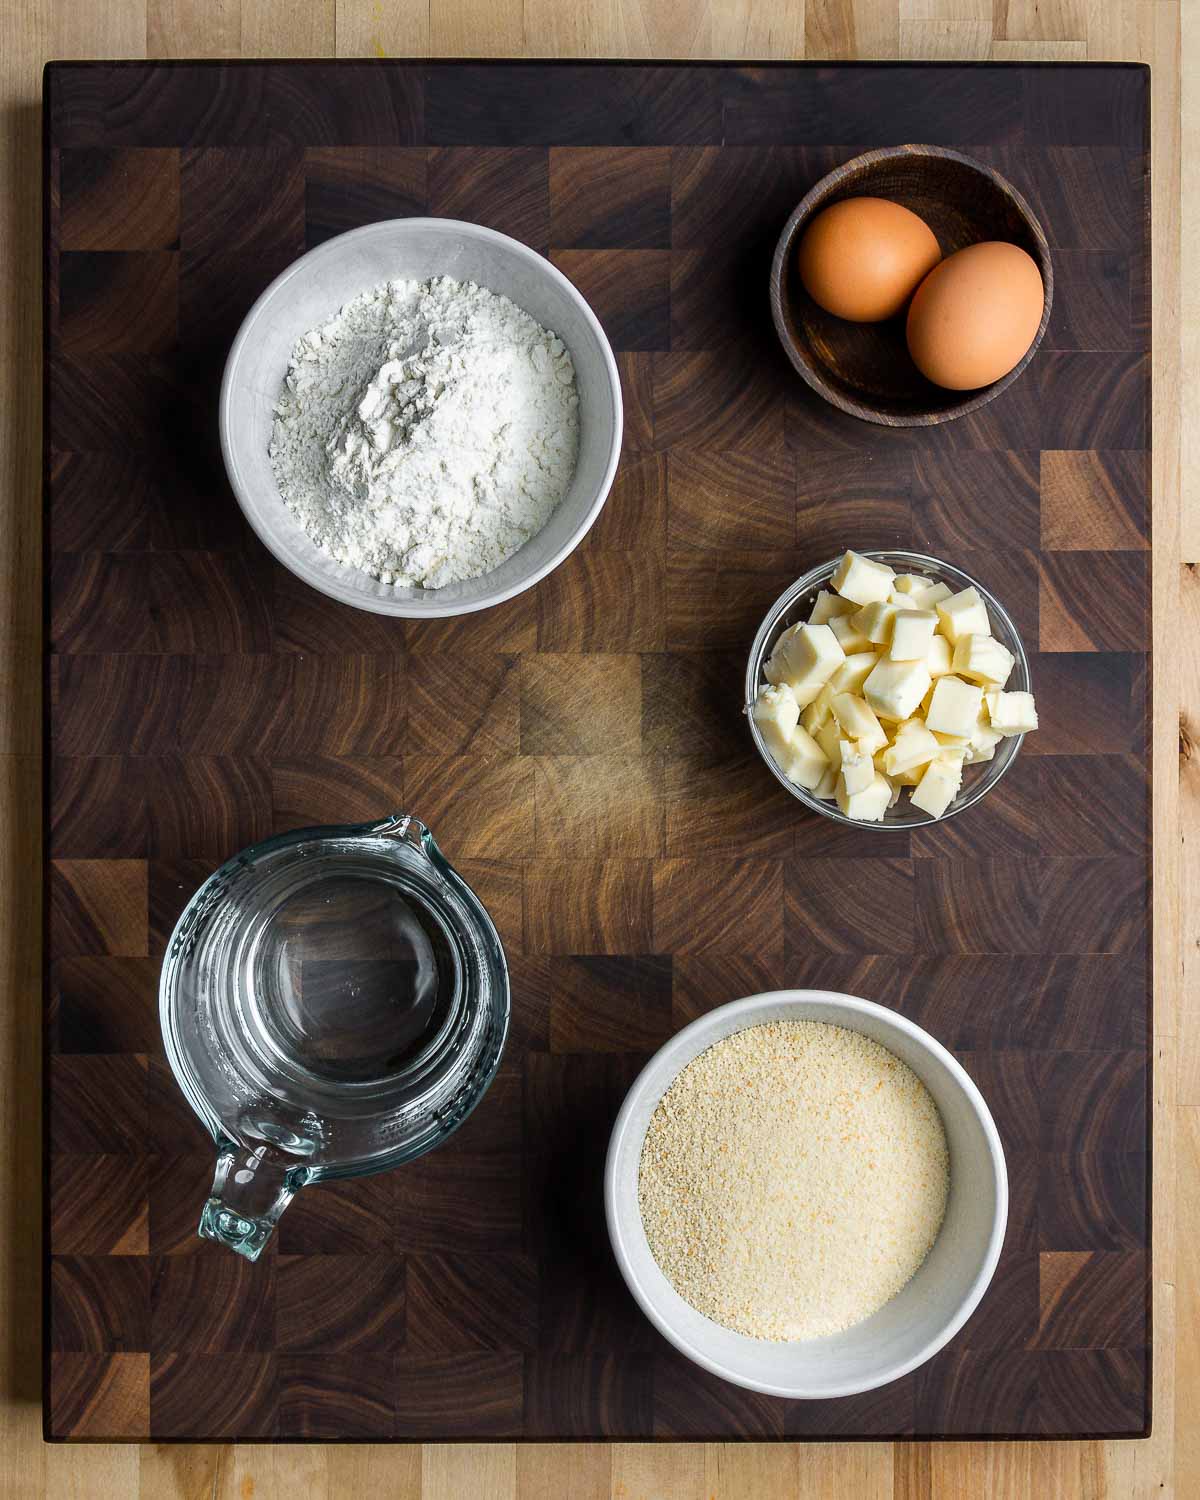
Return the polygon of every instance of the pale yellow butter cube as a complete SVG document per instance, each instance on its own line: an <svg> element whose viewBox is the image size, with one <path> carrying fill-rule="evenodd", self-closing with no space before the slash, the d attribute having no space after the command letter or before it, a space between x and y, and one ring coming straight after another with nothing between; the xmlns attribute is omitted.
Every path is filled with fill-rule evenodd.
<svg viewBox="0 0 1200 1500"><path fill-rule="evenodd" d="M898 735L893 745L884 752L884 772L893 777L927 764L938 756L941 748L932 733L922 725L916 724Z"/></svg>
<svg viewBox="0 0 1200 1500"><path fill-rule="evenodd" d="M882 821L891 800L892 788L885 776L876 772L872 782L866 789L853 794L847 793L843 777L839 774L836 792L838 806L844 815L863 821Z"/></svg>
<svg viewBox="0 0 1200 1500"><path fill-rule="evenodd" d="M777 684L783 681L787 666L787 644L801 628L799 623L788 628L778 637L764 666L764 675L770 683Z"/></svg>
<svg viewBox="0 0 1200 1500"><path fill-rule="evenodd" d="M853 795L866 789L874 779L876 772L871 756L863 751L850 741L844 739L840 742L841 772L847 794Z"/></svg>
<svg viewBox="0 0 1200 1500"><path fill-rule="evenodd" d="M791 687L800 706L805 707L818 696L821 688L845 658L845 653L828 624L814 625L804 623L782 636L772 655L772 662L781 657L781 674L777 680L786 681Z"/></svg>
<svg viewBox="0 0 1200 1500"><path fill-rule="evenodd" d="M989 687L1002 687L1011 673L1015 660L1013 654L1000 642L989 635L970 634L961 637L954 646L953 671L958 675Z"/></svg>
<svg viewBox="0 0 1200 1500"><path fill-rule="evenodd" d="M842 732L837 720L831 716L829 720L815 732L814 737L826 757L835 769L840 768L840 743Z"/></svg>
<svg viewBox="0 0 1200 1500"><path fill-rule="evenodd" d="M877 653L872 651L864 651L848 655L829 680L828 687L835 692L846 692L854 694L861 694L863 684L878 659Z"/></svg>
<svg viewBox="0 0 1200 1500"><path fill-rule="evenodd" d="M808 623L813 624L827 623L835 616L848 615L854 612L856 607L853 602L842 598L826 590L822 590L817 594Z"/></svg>
<svg viewBox="0 0 1200 1500"><path fill-rule="evenodd" d="M950 598L954 592L945 582L929 583L925 590L913 595L920 608L927 610L936 610L937 605L942 601Z"/></svg>
<svg viewBox="0 0 1200 1500"><path fill-rule="evenodd" d="M752 716L763 740L771 754L778 759L787 747L791 732L799 723L800 709L794 694L786 683L761 688L752 709Z"/></svg>
<svg viewBox="0 0 1200 1500"><path fill-rule="evenodd" d="M931 677L935 679L952 671L953 649L944 635L935 634L931 641L926 661Z"/></svg>
<svg viewBox="0 0 1200 1500"><path fill-rule="evenodd" d="M832 765L828 765L821 779L815 787L811 789L814 796L821 800L834 800L839 777L839 773Z"/></svg>
<svg viewBox="0 0 1200 1500"><path fill-rule="evenodd" d="M996 746L1004 737L991 726L985 711L981 716L971 737L964 759L967 764L981 763L993 759Z"/></svg>
<svg viewBox="0 0 1200 1500"><path fill-rule="evenodd" d="M965 750L970 743L970 736L951 734L940 731L933 731L935 740L943 749L954 748Z"/></svg>
<svg viewBox="0 0 1200 1500"><path fill-rule="evenodd" d="M861 606L877 601L886 601L892 588L895 575L891 568L848 550L841 559L831 579L832 587L843 597Z"/></svg>
<svg viewBox="0 0 1200 1500"><path fill-rule="evenodd" d="M891 659L903 661L922 660L928 661L931 644L934 639L938 620L934 612L915 609L902 611L895 616L888 655Z"/></svg>
<svg viewBox="0 0 1200 1500"><path fill-rule="evenodd" d="M1034 698L1031 693L1022 691L1010 692L992 690L987 692L985 697L990 726L1003 736L1014 736L1038 729L1038 719Z"/></svg>
<svg viewBox="0 0 1200 1500"><path fill-rule="evenodd" d="M815 739L798 725L791 732L785 753L776 757L777 763L787 779L808 790L815 789L830 766L829 759Z"/></svg>
<svg viewBox="0 0 1200 1500"><path fill-rule="evenodd" d="M933 695L925 718L926 726L932 731L969 738L978 719L983 692L979 686L966 682L954 675L947 675L939 678L934 686Z"/></svg>
<svg viewBox="0 0 1200 1500"><path fill-rule="evenodd" d="M942 817L959 790L962 779L962 758L943 755L932 761L921 778L920 782L911 795L911 804L935 818Z"/></svg>
<svg viewBox="0 0 1200 1500"><path fill-rule="evenodd" d="M986 606L975 588L971 586L936 603L936 608L939 618L939 629L953 645L961 638L969 634L990 635L990 624Z"/></svg>
<svg viewBox="0 0 1200 1500"><path fill-rule="evenodd" d="M931 677L924 662L902 662L881 658L864 682L864 697L880 719L899 720L911 717L930 687Z"/></svg>
<svg viewBox="0 0 1200 1500"><path fill-rule="evenodd" d="M873 644L867 635L854 624L854 615L832 617L828 624L846 655L861 653L872 649Z"/></svg>
<svg viewBox="0 0 1200 1500"><path fill-rule="evenodd" d="M832 705L833 713L845 735L859 742L862 749L869 755L886 745L887 736L876 715L864 699L848 693L837 693L833 696Z"/></svg>
<svg viewBox="0 0 1200 1500"><path fill-rule="evenodd" d="M912 574L901 574L896 576L892 589L892 598L901 595L915 597L925 592L931 585L931 581L922 575Z"/></svg>
<svg viewBox="0 0 1200 1500"><path fill-rule="evenodd" d="M852 618L852 624L861 631L873 644L884 646L891 642L895 621L902 612L916 612L916 605L909 600L903 598L895 602L877 602L864 606Z"/></svg>
<svg viewBox="0 0 1200 1500"><path fill-rule="evenodd" d="M832 714L832 704L833 690L828 682L820 691L815 699L802 710L799 723L812 735L829 720Z"/></svg>

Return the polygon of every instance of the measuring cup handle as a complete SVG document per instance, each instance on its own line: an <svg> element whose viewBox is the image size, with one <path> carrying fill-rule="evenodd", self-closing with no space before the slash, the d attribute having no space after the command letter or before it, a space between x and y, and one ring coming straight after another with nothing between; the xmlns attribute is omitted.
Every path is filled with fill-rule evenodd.
<svg viewBox="0 0 1200 1500"><path fill-rule="evenodd" d="M269 1145L245 1147L222 1137L218 1140L218 1155L212 1191L202 1211L198 1234L224 1245L249 1260L256 1261L279 1218L311 1174L309 1169L279 1157Z"/></svg>

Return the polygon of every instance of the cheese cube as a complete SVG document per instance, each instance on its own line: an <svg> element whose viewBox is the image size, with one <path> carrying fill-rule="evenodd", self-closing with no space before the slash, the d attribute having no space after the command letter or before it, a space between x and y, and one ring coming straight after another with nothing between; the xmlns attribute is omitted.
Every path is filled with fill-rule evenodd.
<svg viewBox="0 0 1200 1500"><path fill-rule="evenodd" d="M892 596L901 595L915 597L924 593L931 585L931 581L923 575L911 574L896 575L892 589Z"/></svg>
<svg viewBox="0 0 1200 1500"><path fill-rule="evenodd" d="M957 644L958 640L967 634L990 635L990 624L986 606L975 588L969 587L938 602L936 607L939 618L939 628L952 644Z"/></svg>
<svg viewBox="0 0 1200 1500"><path fill-rule="evenodd" d="M869 755L886 745L887 737L876 715L864 699L850 694L840 693L834 695L832 702L833 713L845 735L857 740L861 748Z"/></svg>
<svg viewBox="0 0 1200 1500"><path fill-rule="evenodd" d="M854 615L832 617L828 624L846 654L859 653L870 650L873 644L863 631L857 628L853 623Z"/></svg>
<svg viewBox="0 0 1200 1500"><path fill-rule="evenodd" d="M778 679L790 685L800 706L805 707L817 697L821 688L845 658L845 653L827 624L815 625L803 623L781 637L772 655L772 662L781 657L781 673Z"/></svg>
<svg viewBox="0 0 1200 1500"><path fill-rule="evenodd" d="M927 662L938 621L936 613L922 610L903 610L895 617L888 656L892 659L902 661L923 660Z"/></svg>
<svg viewBox="0 0 1200 1500"><path fill-rule="evenodd" d="M911 804L935 818L943 816L961 786L962 774L962 760L957 757L940 756L929 764L918 786L911 794Z"/></svg>
<svg viewBox="0 0 1200 1500"><path fill-rule="evenodd" d="M811 789L814 796L821 800L833 800L835 796L839 773L832 765L827 765L827 768L818 784Z"/></svg>
<svg viewBox="0 0 1200 1500"><path fill-rule="evenodd" d="M936 634L932 638L926 659L926 663L932 679L949 673L952 669L952 657L953 649L944 635Z"/></svg>
<svg viewBox="0 0 1200 1500"><path fill-rule="evenodd" d="M915 612L917 607L912 601L902 597L896 601L875 602L860 609L852 618L852 624L864 633L871 642L877 645L886 645L892 638L894 623L898 615L903 612Z"/></svg>
<svg viewBox="0 0 1200 1500"><path fill-rule="evenodd" d="M1007 681L1015 661L1013 654L1001 643L989 635L968 634L959 638L954 648L953 670L956 674L989 687L1000 687Z"/></svg>
<svg viewBox="0 0 1200 1500"><path fill-rule="evenodd" d="M823 589L817 594L808 623L813 624L827 623L835 616L852 614L856 608L853 602L839 597L835 594Z"/></svg>
<svg viewBox="0 0 1200 1500"><path fill-rule="evenodd" d="M917 724L900 734L893 745L884 752L884 772L890 776L897 776L902 773L927 764L939 755L941 748L932 733L922 725Z"/></svg>
<svg viewBox="0 0 1200 1500"><path fill-rule="evenodd" d="M814 738L798 725L791 732L786 753L776 757L777 763L787 779L808 790L815 788L830 767L829 760Z"/></svg>
<svg viewBox="0 0 1200 1500"><path fill-rule="evenodd" d="M882 820L891 800L892 788L883 774L876 773L872 782L865 790L852 794L846 791L843 778L839 775L836 792L838 806L844 815L862 821L876 822Z"/></svg>
<svg viewBox="0 0 1200 1500"><path fill-rule="evenodd" d="M864 682L864 697L880 719L900 720L911 717L929 688L931 679L924 662L900 662L881 658Z"/></svg>
<svg viewBox="0 0 1200 1500"><path fill-rule="evenodd" d="M855 746L852 742L843 739L840 744L841 762L841 773L847 795L853 795L864 790L873 782L876 772L871 756Z"/></svg>
<svg viewBox="0 0 1200 1500"><path fill-rule="evenodd" d="M965 734L959 735L938 731L931 731L937 744L944 749L953 748L966 750L970 743L970 736Z"/></svg>
<svg viewBox="0 0 1200 1500"><path fill-rule="evenodd" d="M843 597L861 606L877 601L886 601L891 591L895 574L889 567L848 550L841 559L831 579L832 587Z"/></svg>
<svg viewBox="0 0 1200 1500"><path fill-rule="evenodd" d="M942 601L950 598L953 591L944 581L929 585L923 592L918 593L913 596L921 609L936 610L937 605Z"/></svg>
<svg viewBox="0 0 1200 1500"><path fill-rule="evenodd" d="M770 655L764 667L764 675L769 683L777 684L782 681L786 670L787 652L787 643L800 630L800 625L796 624L785 630L777 639Z"/></svg>
<svg viewBox="0 0 1200 1500"><path fill-rule="evenodd" d="M988 761L994 757L995 747L1003 737L999 732L990 726L985 711L981 716L971 737L964 760L968 765Z"/></svg>
<svg viewBox="0 0 1200 1500"><path fill-rule="evenodd" d="M934 687L933 695L926 717L926 726L932 731L969 737L973 731L979 715L983 691L979 686L968 683L953 675L939 677Z"/></svg>
<svg viewBox="0 0 1200 1500"><path fill-rule="evenodd" d="M829 720L832 714L832 702L833 690L827 683L812 702L804 708L800 716L800 723L807 732L813 734Z"/></svg>
<svg viewBox="0 0 1200 1500"><path fill-rule="evenodd" d="M840 744L842 733L837 720L832 717L817 730L813 736L827 759L835 770L840 769Z"/></svg>
<svg viewBox="0 0 1200 1500"><path fill-rule="evenodd" d="M997 690L989 690L985 697L990 727L1004 736L1013 736L1038 729L1038 718L1033 694L1026 692L1005 692Z"/></svg>
<svg viewBox="0 0 1200 1500"><path fill-rule="evenodd" d="M870 650L847 655L845 660L835 671L827 685L833 692L846 692L854 694L861 694L863 684L876 662L878 655Z"/></svg>
<svg viewBox="0 0 1200 1500"><path fill-rule="evenodd" d="M752 708L752 715L761 736L772 756L778 760L787 748L791 731L797 726L800 713L799 705L790 687L785 684L762 687Z"/></svg>
<svg viewBox="0 0 1200 1500"><path fill-rule="evenodd" d="M902 783L898 780L891 779L885 775L884 779L887 781L890 788L890 794L888 804L888 811L892 808L899 802L901 793Z"/></svg>

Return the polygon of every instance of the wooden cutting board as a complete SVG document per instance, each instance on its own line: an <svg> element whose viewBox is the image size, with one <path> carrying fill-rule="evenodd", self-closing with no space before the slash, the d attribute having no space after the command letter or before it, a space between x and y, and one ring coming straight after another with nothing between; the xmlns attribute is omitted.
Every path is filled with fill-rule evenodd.
<svg viewBox="0 0 1200 1500"><path fill-rule="evenodd" d="M46 440L49 621L47 1434L54 1439L728 1438L1143 1434L1149 1426L1149 417L1148 71L1134 66L805 66L306 63L52 64L46 88ZM806 1404L760 1397L709 1378L659 1339L624 1290L606 1244L599 1181L610 1121L644 1058L685 1022L730 998L792 984L842 989L899 1008L952 1048L982 1088L1005 1140L1013 1201L1002 1261L986 1300L952 1344L912 1376L862 1397ZM423 212L482 221L547 252L592 301L618 351L626 398L626 449L614 492L586 543L549 579L504 607L456 621L405 624L340 608L291 579L248 533L225 482L215 436L216 391L227 347L255 295L303 250L361 222ZM514 1034L489 1098L446 1148L396 1173L302 1192L257 1267L194 1237L213 1154L166 1068L156 1022L156 978L167 934L194 886L229 853L287 826L372 818L396 807L420 814L495 916L513 968ZM915 546L965 566L1007 604L1029 649L1043 727L984 805L944 826L878 839L803 813L755 758L740 714L744 656L761 615L794 576L845 547ZM782 360L767 314L768 258L786 213L819 176L863 148L907 141L953 144L1003 170L1040 214L1056 259L1055 313L1041 351L1016 385L973 416L928 431L872 428L821 405Z"/></svg>

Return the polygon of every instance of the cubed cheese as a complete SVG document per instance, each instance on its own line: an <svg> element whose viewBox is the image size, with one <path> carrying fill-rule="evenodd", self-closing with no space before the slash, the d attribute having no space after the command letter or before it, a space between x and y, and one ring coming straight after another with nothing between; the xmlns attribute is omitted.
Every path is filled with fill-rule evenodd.
<svg viewBox="0 0 1200 1500"><path fill-rule="evenodd" d="M991 726L985 710L980 716L970 740L964 762L971 764L988 761L994 757L995 748L1003 736Z"/></svg>
<svg viewBox="0 0 1200 1500"><path fill-rule="evenodd" d="M1011 652L991 635L968 634L959 638L954 648L953 671L958 675L989 687L1002 687L1011 673L1015 659Z"/></svg>
<svg viewBox="0 0 1200 1500"><path fill-rule="evenodd" d="M839 775L836 792L838 806L845 816L862 821L881 821L891 801L892 788L885 776L876 772L874 779L865 790L852 794L846 791L843 778Z"/></svg>
<svg viewBox="0 0 1200 1500"><path fill-rule="evenodd" d="M884 772L890 776L894 777L918 767L924 766L938 756L941 748L932 733L922 725L917 724L898 735L895 743L884 752Z"/></svg>
<svg viewBox="0 0 1200 1500"><path fill-rule="evenodd" d="M788 684L766 686L760 690L752 709L752 714L761 736L771 754L778 760L787 746L791 732L799 723L800 709L794 694Z"/></svg>
<svg viewBox="0 0 1200 1500"><path fill-rule="evenodd" d="M800 724L811 734L815 734L817 730L830 720L832 712L832 702L833 690L828 682L821 690L813 701L804 708L800 715Z"/></svg>
<svg viewBox="0 0 1200 1500"><path fill-rule="evenodd" d="M935 818L942 817L961 786L962 774L962 761L959 757L940 756L931 762L922 776L920 782L911 795L911 804Z"/></svg>
<svg viewBox="0 0 1200 1500"><path fill-rule="evenodd" d="M848 550L841 559L831 579L832 586L842 597L860 605L887 600L892 588L895 575L891 568Z"/></svg>
<svg viewBox="0 0 1200 1500"><path fill-rule="evenodd" d="M814 625L804 623L782 636L772 656L772 661L782 656L780 680L790 684L799 705L803 708L817 697L821 688L845 658L845 654L828 624Z"/></svg>
<svg viewBox="0 0 1200 1500"><path fill-rule="evenodd" d="M896 576L892 589L892 595L918 596L925 592L931 585L931 581L922 575L912 574L901 574Z"/></svg>
<svg viewBox="0 0 1200 1500"><path fill-rule="evenodd" d="M952 668L952 657L953 649L944 635L936 634L932 638L926 660L931 677L935 679L950 672Z"/></svg>
<svg viewBox="0 0 1200 1500"><path fill-rule="evenodd" d="M1010 692L991 690L986 693L986 703L990 726L1003 736L1013 736L1038 729L1038 719L1034 698L1031 693L1022 691Z"/></svg>
<svg viewBox="0 0 1200 1500"><path fill-rule="evenodd" d="M886 734L873 710L863 698L844 693L834 694L832 702L833 713L845 735L859 742L861 748L870 755L887 743Z"/></svg>
<svg viewBox="0 0 1200 1500"><path fill-rule="evenodd" d="M826 590L822 590L817 594L808 622L814 624L828 623L834 616L853 614L856 607L853 602L842 598Z"/></svg>
<svg viewBox="0 0 1200 1500"><path fill-rule="evenodd" d="M785 630L777 639L770 655L764 667L764 675L769 683L777 684L783 681L787 666L787 644L801 628L799 623Z"/></svg>
<svg viewBox="0 0 1200 1500"><path fill-rule="evenodd" d="M832 717L814 733L814 737L826 757L835 769L840 769L840 751L841 729L836 719Z"/></svg>
<svg viewBox="0 0 1200 1500"><path fill-rule="evenodd" d="M924 591L913 595L921 609L936 610L937 605L942 601L951 597L953 590L943 582L938 582L929 585Z"/></svg>
<svg viewBox="0 0 1200 1500"><path fill-rule="evenodd" d="M888 655L894 660L906 661L923 660L927 662L938 621L935 612L920 610L902 610L895 616Z"/></svg>
<svg viewBox="0 0 1200 1500"><path fill-rule="evenodd" d="M966 682L954 675L946 675L937 679L925 721L930 730L947 734L969 737L973 731L979 714L983 691L979 686Z"/></svg>
<svg viewBox="0 0 1200 1500"><path fill-rule="evenodd" d="M871 650L873 642L853 623L854 615L834 616L827 622L846 655Z"/></svg>
<svg viewBox="0 0 1200 1500"><path fill-rule="evenodd" d="M787 779L808 790L815 789L830 766L830 762L818 743L798 724L791 732L785 754L776 757L777 763Z"/></svg>
<svg viewBox="0 0 1200 1500"><path fill-rule="evenodd" d="M916 605L902 596L898 601L876 602L862 607L852 618L852 622L874 645L886 645L892 640L895 619L903 612L916 612Z"/></svg>
<svg viewBox="0 0 1200 1500"><path fill-rule="evenodd" d="M880 719L902 720L911 716L930 687L931 678L924 662L906 662L892 661L885 658L878 662L864 683L864 697Z"/></svg>
<svg viewBox="0 0 1200 1500"><path fill-rule="evenodd" d="M876 662L878 654L870 650L847 655L845 660L835 671L827 685L833 692L847 692L861 695L863 684Z"/></svg>
<svg viewBox="0 0 1200 1500"><path fill-rule="evenodd" d="M939 618L939 629L953 645L961 638L968 634L990 635L990 625L986 606L975 588L971 586L938 602L936 607Z"/></svg>
<svg viewBox="0 0 1200 1500"><path fill-rule="evenodd" d="M841 772L847 794L852 795L866 789L874 779L875 769L871 756L859 748L852 741L842 740L840 744L841 764Z"/></svg>

